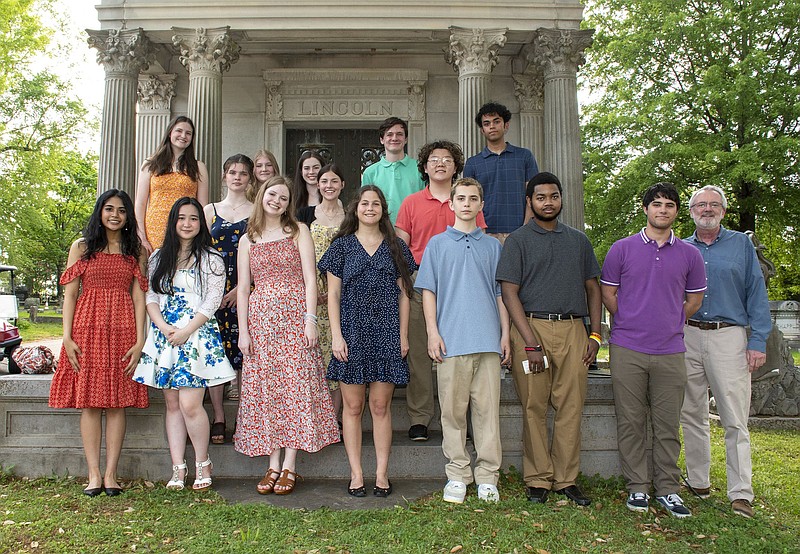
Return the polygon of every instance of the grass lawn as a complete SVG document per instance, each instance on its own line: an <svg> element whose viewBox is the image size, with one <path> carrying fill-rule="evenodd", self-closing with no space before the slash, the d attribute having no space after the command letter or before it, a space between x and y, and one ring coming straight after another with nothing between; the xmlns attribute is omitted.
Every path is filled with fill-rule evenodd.
<svg viewBox="0 0 800 554"><path fill-rule="evenodd" d="M160 483L134 482L122 497L89 499L81 494L82 479L60 478L29 480L12 478L7 472L0 480L0 548L0 552L248 552L327 553L343 552L462 553L478 552L525 553L587 552L676 553L690 552L751 553L800 552L800 460L800 432L752 431L757 516L750 520L731 514L724 490L725 480L721 430L714 428L712 480L716 488L708 502L683 495L696 517L680 520L668 517L662 510L639 515L625 509L622 481L591 478L582 483L595 500L589 508L579 508L552 498L544 505L531 505L525 500L518 474L511 472L499 484L504 501L493 506L481 502L472 494L464 505L445 504L438 493L408 505L399 497L394 509L375 511L288 510L261 505L228 505L216 493L170 492Z"/></svg>
<svg viewBox="0 0 800 554"><path fill-rule="evenodd" d="M19 318L19 325L20 335L22 338L24 347L26 341L30 341L46 339L59 338L63 335L63 326L61 322L32 323L27 319L27 315ZM51 313L47 313L48 316L56 316L55 312Z"/></svg>

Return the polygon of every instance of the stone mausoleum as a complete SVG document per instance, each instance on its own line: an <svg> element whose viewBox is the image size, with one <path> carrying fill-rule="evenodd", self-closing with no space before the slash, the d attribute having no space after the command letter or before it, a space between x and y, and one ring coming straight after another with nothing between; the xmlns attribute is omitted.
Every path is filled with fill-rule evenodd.
<svg viewBox="0 0 800 554"><path fill-rule="evenodd" d="M220 199L221 162L233 153L253 154L263 146L275 153L284 174L292 174L301 151L315 147L345 169L351 194L365 169L381 152L376 127L387 116L398 116L410 122L408 152L413 158L425 142L439 138L458 141L467 157L483 148L483 139L472 119L480 106L491 99L506 104L514 114L508 140L533 151L541 169L555 172L566 186L563 222L583 227L582 169L575 74L591 41L592 31L580 30L583 8L578 0L449 0L434 4L407 1L393 6L310 0L288 3L271 1L223 2L216 0L102 0L97 7L99 30L89 30L90 42L106 72L100 160L99 189L122 188L133 194L137 167L154 150L171 116L186 114L197 124L196 153L209 167L211 201Z"/></svg>

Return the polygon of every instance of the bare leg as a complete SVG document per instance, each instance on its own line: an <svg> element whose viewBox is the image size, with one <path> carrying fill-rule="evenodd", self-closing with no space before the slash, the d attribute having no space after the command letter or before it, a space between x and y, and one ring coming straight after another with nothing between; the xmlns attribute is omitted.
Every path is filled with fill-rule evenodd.
<svg viewBox="0 0 800 554"><path fill-rule="evenodd" d="M280 472L281 465L281 461L280 461L282 449L278 448L279 449L274 450L270 456L269 468L274 469Z"/></svg>
<svg viewBox="0 0 800 554"><path fill-rule="evenodd" d="M342 410L342 393L340 387L335 390L331 391L332 403L333 403L334 413L337 419L341 419L339 415Z"/></svg>
<svg viewBox="0 0 800 554"><path fill-rule="evenodd" d="M106 409L106 428L105 432L106 442L106 466L103 480L105 488L120 488L117 479L117 468L126 430L126 415L125 408L117 408L113 409Z"/></svg>
<svg viewBox="0 0 800 554"><path fill-rule="evenodd" d="M172 465L179 465L184 463L187 432L180 406L179 399L179 391L175 389L163 389L166 406L166 431L172 463ZM184 478L187 472L184 469Z"/></svg>
<svg viewBox="0 0 800 554"><path fill-rule="evenodd" d="M204 388L187 388L179 388L179 406L190 439L195 452L195 462L202 462L207 460L210 428L209 420L203 406ZM211 466L206 466L202 471L202 477L210 476Z"/></svg>
<svg viewBox="0 0 800 554"><path fill-rule="evenodd" d="M295 473L296 463L297 449L287 447L284 450L285 453L282 468L282 470L288 470L293 473ZM276 483L274 491L279 492L289 490L292 486L282 486Z"/></svg>
<svg viewBox="0 0 800 554"><path fill-rule="evenodd" d="M88 482L87 489L90 489L102 487L102 478L100 470L100 456L102 433L102 410L95 408L85 408L81 410L80 428L85 455L87 461L88 473Z"/></svg>
<svg viewBox="0 0 800 554"><path fill-rule="evenodd" d="M391 402L395 384L390 383L376 382L370 384L370 390L369 405L373 423L373 435L376 453L376 487L385 488L389 487L388 470L389 457L391 450L392 435L391 412Z"/></svg>
<svg viewBox="0 0 800 554"><path fill-rule="evenodd" d="M361 420L365 402L365 385L339 383L343 402L343 431L345 447L351 471L349 488L358 488L364 485L363 471L361 461L362 439L362 425Z"/></svg>
<svg viewBox="0 0 800 554"><path fill-rule="evenodd" d="M213 412L213 423L221 422L225 422L225 417L223 401L224 401L224 390L225 384L209 388L209 395L211 400Z"/></svg>

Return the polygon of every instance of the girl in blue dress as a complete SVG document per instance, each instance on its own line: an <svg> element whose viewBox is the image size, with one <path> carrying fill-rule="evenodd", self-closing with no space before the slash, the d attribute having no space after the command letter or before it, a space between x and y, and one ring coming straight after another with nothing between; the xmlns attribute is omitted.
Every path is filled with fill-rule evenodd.
<svg viewBox="0 0 800 554"><path fill-rule="evenodd" d="M243 357L238 345L239 331L237 309L237 256L240 237L244 235L253 206L246 196L254 181L254 163L247 155L235 154L227 159L223 166L223 182L228 192L223 201L206 205L203 212L212 238L212 247L219 252L225 265L226 274L224 292L219 310L216 315L226 355L238 376L241 372ZM212 444L224 444L226 428L223 400L225 386L217 386L208 389L213 409L213 421L210 434ZM239 400L238 381L234 381L227 395L228 400Z"/></svg>
<svg viewBox="0 0 800 554"><path fill-rule="evenodd" d="M388 476L388 463L392 437L391 401L395 385L407 385L409 374L405 357L408 351L409 300L412 293L411 273L417 268L414 259L405 243L396 236L388 215L386 200L378 186L368 185L361 188L357 197L351 202L339 231L318 265L320 271L327 272L328 288L328 303L333 355L327 371L327 378L339 381L343 399L343 435L351 471L348 494L360 497L366 496L361 459L361 419L364 408L367 384L370 388L369 401L377 463L374 495L386 497L393 491Z"/></svg>
<svg viewBox="0 0 800 554"><path fill-rule="evenodd" d="M192 488L196 490L210 488L212 464L208 454L209 434L209 421L203 406L204 389L233 380L235 374L225 355L218 326L214 316L222 298L225 278L225 268L220 255L210 248L210 236L204 218L202 207L194 198L183 197L174 204L169 214L163 247L152 254L149 263L150 290L147 294L147 309L151 324L141 358L134 374L134 380L152 387L163 389L166 406L166 432L174 471L166 488L182 490L188 469L184 458L187 435L191 439L195 454L196 478Z"/></svg>

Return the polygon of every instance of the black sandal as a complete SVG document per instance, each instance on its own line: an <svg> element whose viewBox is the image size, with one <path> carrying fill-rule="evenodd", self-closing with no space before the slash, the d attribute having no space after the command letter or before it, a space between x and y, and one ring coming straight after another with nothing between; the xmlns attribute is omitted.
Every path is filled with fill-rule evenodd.
<svg viewBox="0 0 800 554"><path fill-rule="evenodd" d="M225 422L216 422L212 424L210 432L210 439L212 444L225 444L225 430L226 425Z"/></svg>
<svg viewBox="0 0 800 554"><path fill-rule="evenodd" d="M356 488L351 488L349 483L348 485L348 494L354 497L363 498L361 497L366 497L366 491L364 485L361 486Z"/></svg>
<svg viewBox="0 0 800 554"><path fill-rule="evenodd" d="M373 496L385 498L389 496L393 492L393 487L391 481L388 482L388 487L384 488L376 485L373 490Z"/></svg>

